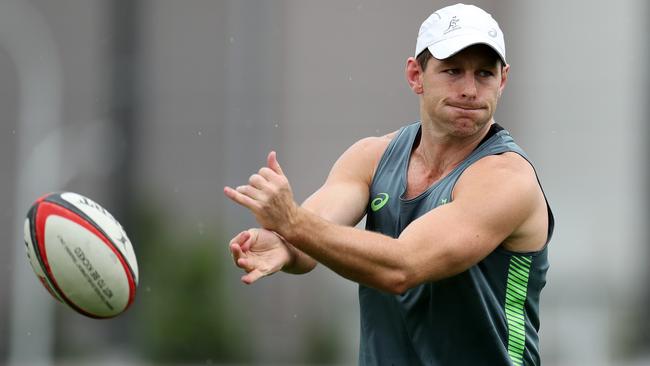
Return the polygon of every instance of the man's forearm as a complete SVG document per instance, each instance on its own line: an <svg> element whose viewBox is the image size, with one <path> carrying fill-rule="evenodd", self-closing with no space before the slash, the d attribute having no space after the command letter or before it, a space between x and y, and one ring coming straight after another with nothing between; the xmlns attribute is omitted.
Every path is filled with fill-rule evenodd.
<svg viewBox="0 0 650 366"><path fill-rule="evenodd" d="M280 228L282 234L288 242L317 261L325 265L342 276L356 282L362 283L385 291L398 293L402 291L406 276L399 251L398 242L394 239L384 235L351 227L336 225L305 209L299 209L296 221Z"/></svg>
<svg viewBox="0 0 650 366"><path fill-rule="evenodd" d="M321 193L320 197L316 194L309 197L300 207L324 220L341 225L348 226L357 224L363 214L363 209L358 209L356 213L355 210L336 208L332 210L332 206L324 203L329 202L326 196L324 198L322 190L316 193ZM319 262L285 240L285 243L289 249L292 255L292 260L282 270L285 272L293 274L303 274L309 272L314 269Z"/></svg>

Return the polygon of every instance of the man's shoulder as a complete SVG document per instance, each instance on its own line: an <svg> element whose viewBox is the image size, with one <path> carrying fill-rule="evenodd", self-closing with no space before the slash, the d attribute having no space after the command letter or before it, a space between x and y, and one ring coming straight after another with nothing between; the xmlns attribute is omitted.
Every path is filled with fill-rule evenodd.
<svg viewBox="0 0 650 366"><path fill-rule="evenodd" d="M390 143L395 137L399 131L393 131L393 132L380 136L372 136L363 138L359 140L352 145L349 150L359 154L362 154L368 157L377 157L377 155L380 157Z"/></svg>
<svg viewBox="0 0 650 366"><path fill-rule="evenodd" d="M338 159L333 168L333 173L339 173L343 172L347 175L359 176L369 185L377 166L387 147L399 131L395 131L381 136L372 136L363 138L357 141L348 148Z"/></svg>
<svg viewBox="0 0 650 366"><path fill-rule="evenodd" d="M466 181L476 181L483 184L488 180L492 179L496 181L501 185L506 185L523 184L527 185L538 186L537 178L533 167L529 161L517 152L512 151L508 151L503 153L485 156L472 164L467 168L460 178L459 183Z"/></svg>
<svg viewBox="0 0 650 366"><path fill-rule="evenodd" d="M534 170L530 162L518 152L514 151L507 151L503 153L490 155L483 157L470 166L470 169L484 170L486 173L493 172L507 173L514 174L535 175Z"/></svg>
<svg viewBox="0 0 650 366"><path fill-rule="evenodd" d="M359 140L352 146L365 149L380 150L382 154L388 146L399 134L404 132L413 133L420 129L421 122L417 121L412 123L405 125L398 129L383 135L366 137Z"/></svg>

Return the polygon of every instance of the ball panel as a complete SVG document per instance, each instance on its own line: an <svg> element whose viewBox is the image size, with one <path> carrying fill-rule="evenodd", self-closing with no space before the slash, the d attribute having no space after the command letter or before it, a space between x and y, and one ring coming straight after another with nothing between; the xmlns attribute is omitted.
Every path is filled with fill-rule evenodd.
<svg viewBox="0 0 650 366"><path fill-rule="evenodd" d="M51 274L63 296L78 308L97 317L109 317L119 314L128 306L133 282L129 280L130 275L116 253L105 243L106 239L99 236L80 223L57 215L48 215L45 226L45 249Z"/></svg>
<svg viewBox="0 0 650 366"><path fill-rule="evenodd" d="M126 261L110 240L94 226L84 218L64 207L45 199L38 206L35 223L37 248L46 276L55 291L59 293L64 301L80 313L93 317L108 317L116 315L128 307L134 299L136 285ZM128 295L122 297L127 299L125 305L119 304L113 305L113 312L103 311L94 312L97 308L96 304L91 301L91 306L79 306L87 298L78 294L79 288L88 289L96 297L101 299L101 291L97 292L92 286L93 281L98 288L96 275L86 269L82 272L83 266L79 267L74 261L75 256L83 264L83 257L92 252L100 252L101 250L108 251L108 256L114 259L113 266L124 275ZM61 277L66 273L72 273L86 281L83 287L75 288L71 283L79 284L79 282L73 282L67 277ZM81 244L71 247L69 243L75 242L82 237L86 246L93 245L92 247L81 248ZM61 224L62 220L73 223L82 231ZM52 253L66 253L68 262L60 262L66 256ZM114 278L110 275L108 278L102 277L103 281ZM66 251L64 243L68 246L70 253ZM109 306L104 303L104 308L110 310ZM91 235L95 240L89 239L87 235ZM52 263L50 256L55 255ZM66 230L72 230L68 234ZM85 231L86 235L80 234ZM75 253L75 248L79 248Z"/></svg>
<svg viewBox="0 0 650 366"><path fill-rule="evenodd" d="M41 277L45 277L45 272L42 266L43 264L39 261L39 257L36 252L33 243L35 241L33 227L29 222L33 222L33 217L36 211L35 206L30 212L24 224L24 238L26 253L30 264L33 270L37 276Z"/></svg>
<svg viewBox="0 0 650 366"><path fill-rule="evenodd" d="M78 194L70 192L65 192L58 195L50 197L50 199L55 199L67 208L70 204L81 216L86 216L88 220L94 223L114 245L121 253L126 260L136 284L138 281L138 269L136 257L131 243L126 233L119 222L104 208L99 204L88 198Z"/></svg>
<svg viewBox="0 0 650 366"><path fill-rule="evenodd" d="M35 205L28 215L28 217L25 221L24 228L24 238L27 255L30 265L37 276L38 279L41 283L53 297L59 301L64 302L47 278L43 270L42 265L39 261L38 256L35 252L33 243L34 239L33 236L34 232L32 229L31 221L33 221L33 214L36 212Z"/></svg>

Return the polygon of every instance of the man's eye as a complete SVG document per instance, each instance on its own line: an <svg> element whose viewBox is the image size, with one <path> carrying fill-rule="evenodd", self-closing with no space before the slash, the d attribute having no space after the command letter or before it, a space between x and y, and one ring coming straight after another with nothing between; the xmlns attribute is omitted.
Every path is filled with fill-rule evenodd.
<svg viewBox="0 0 650 366"><path fill-rule="evenodd" d="M459 74L459 69L448 69L444 71L446 73L450 75L455 75Z"/></svg>
<svg viewBox="0 0 650 366"><path fill-rule="evenodd" d="M484 70L480 70L478 74L479 74L480 77L489 77L495 75L490 71Z"/></svg>

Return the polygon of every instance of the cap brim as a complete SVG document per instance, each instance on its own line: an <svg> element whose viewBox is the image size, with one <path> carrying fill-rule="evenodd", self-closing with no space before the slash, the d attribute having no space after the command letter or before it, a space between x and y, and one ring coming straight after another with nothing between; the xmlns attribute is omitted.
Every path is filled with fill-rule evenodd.
<svg viewBox="0 0 650 366"><path fill-rule="evenodd" d="M453 56L464 49L473 45L484 44L488 46L494 50L505 64L507 64L504 52L499 48L496 42L487 37L481 37L473 34L471 35L463 35L440 41L432 45L428 46L429 50L436 59L443 60Z"/></svg>

